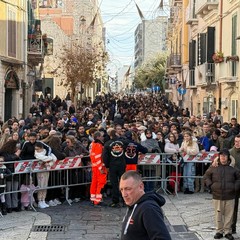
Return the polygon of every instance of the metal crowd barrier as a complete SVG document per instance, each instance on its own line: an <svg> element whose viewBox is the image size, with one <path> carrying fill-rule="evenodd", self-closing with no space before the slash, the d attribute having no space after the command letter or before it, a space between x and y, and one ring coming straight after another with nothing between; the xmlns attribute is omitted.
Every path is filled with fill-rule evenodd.
<svg viewBox="0 0 240 240"><path fill-rule="evenodd" d="M146 188L148 182L152 182L156 186L151 185L158 191L162 191L166 194L170 193L167 188L167 184L171 181L174 185L174 195L178 196L179 181L183 178L201 178L204 176L184 176L178 174L182 174L182 170L178 166L192 162L196 163L207 164L211 163L218 156L218 152L200 152L199 154L192 156L184 154L181 154L181 159L172 162L167 160L173 154L161 153L148 153L139 157L138 168L142 174L143 181L146 183L145 188ZM175 175L171 175L174 171Z"/></svg>
<svg viewBox="0 0 240 240"><path fill-rule="evenodd" d="M91 185L91 168L89 156L78 156L74 157L70 157L63 160L56 160L52 166L46 167L43 163L36 159L30 160L25 160L10 162L2 162L8 168L9 164L14 164L14 168L15 170L10 177L11 177L12 186L11 189L13 189L13 179L16 179L15 182L18 182L18 190L6 192L6 191L0 195L14 194L14 193L18 194L26 191L20 190L20 187L28 177L31 184L32 181L36 187L37 185L36 173L49 171L50 173L48 184L47 188L37 188L33 190L31 189L28 190L29 194L31 208L35 211L37 211L33 205L33 196L36 191L47 189L53 189L60 188L64 190L65 200L71 205L69 198L69 193L70 187L85 185Z"/></svg>
<svg viewBox="0 0 240 240"><path fill-rule="evenodd" d="M72 187L91 184L91 165L89 156L77 156L75 157L67 158L63 160L56 160L53 165L46 168L38 159L29 160L25 160L10 162L6 162L2 163L7 166L10 164L14 164L15 173L12 173L11 179L12 183L15 176L17 176L18 190L5 192L0 195L7 194L21 193L20 187L23 183L27 175L30 181L36 182L36 173L49 171L50 173L48 185L46 188L38 188L33 190L29 189L30 200L30 204L33 210L36 211L32 201L34 193L39 190L60 188L64 190L65 200L71 205L69 198L69 193L70 187ZM161 153L148 153L139 157L138 168L142 172L143 181L146 183L151 183L155 184L154 188L158 191L162 191L166 194L170 193L167 188L167 183L172 182L174 183L174 193L177 197L179 178L189 177L196 178L200 178L203 176L179 176L179 161L169 162L168 159L171 154ZM200 153L195 156L182 155L184 164L189 162L200 163L211 163L218 155L218 153L208 152ZM171 176L172 170L173 168L176 174Z"/></svg>

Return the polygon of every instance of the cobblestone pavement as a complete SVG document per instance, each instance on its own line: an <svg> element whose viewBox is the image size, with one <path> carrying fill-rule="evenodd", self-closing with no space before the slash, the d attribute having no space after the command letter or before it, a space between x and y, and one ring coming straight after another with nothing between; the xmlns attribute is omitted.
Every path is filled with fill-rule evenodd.
<svg viewBox="0 0 240 240"><path fill-rule="evenodd" d="M1 240L34 240L36 239L41 240L45 239L49 240L64 239L111 240L120 239L120 234L121 222L127 207L118 208L102 207L93 207L89 201L81 201L70 206L66 203L58 206L40 210L39 212L25 211L18 213L12 213L0 219L0 224ZM166 218L166 223L171 235L172 240L212 240L215 233L214 226L214 218L211 195L207 193L199 193L191 195L185 195L181 193L177 196L165 196L166 202L163 208ZM240 239L236 233L234 239ZM43 226L43 231L38 231L41 230L40 226ZM237 231L240 226L238 224Z"/></svg>

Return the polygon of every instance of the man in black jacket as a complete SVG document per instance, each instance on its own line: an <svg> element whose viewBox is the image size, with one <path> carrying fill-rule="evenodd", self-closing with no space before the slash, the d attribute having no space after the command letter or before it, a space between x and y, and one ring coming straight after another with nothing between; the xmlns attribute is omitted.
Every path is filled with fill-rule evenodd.
<svg viewBox="0 0 240 240"><path fill-rule="evenodd" d="M135 171L126 171L122 176L120 182L120 189L123 198L128 208L127 212L123 220L121 240L149 240L156 239L167 240L171 240L170 235L164 222L164 217L161 208L165 203L165 199L161 196L154 192L144 193L144 185L142 181L141 176Z"/></svg>
<svg viewBox="0 0 240 240"><path fill-rule="evenodd" d="M120 178L125 171L126 165L124 153L125 152L126 144L122 138L119 138L116 134L116 132L113 128L109 134L110 138L111 139L107 141L104 146L102 157L109 174L109 178L112 185L112 202L109 207L120 207L119 202L120 195L119 188L119 182Z"/></svg>

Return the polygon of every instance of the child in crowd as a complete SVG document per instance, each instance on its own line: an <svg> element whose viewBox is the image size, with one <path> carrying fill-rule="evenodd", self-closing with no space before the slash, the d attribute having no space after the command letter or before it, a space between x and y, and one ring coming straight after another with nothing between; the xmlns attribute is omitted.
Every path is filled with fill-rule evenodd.
<svg viewBox="0 0 240 240"><path fill-rule="evenodd" d="M47 156L44 147L43 143L39 142L36 142L35 145L35 156L40 162L40 164L43 164L46 169L49 169L54 163L57 159L55 155L51 153L51 154ZM48 185L49 176L49 172L38 172L37 175L38 186L41 188L46 188ZM50 206L45 202L47 191L46 189L41 189L43 190L39 190L37 195L38 199L38 207L41 208L45 208Z"/></svg>
<svg viewBox="0 0 240 240"><path fill-rule="evenodd" d="M204 178L206 185L211 188L211 191L213 195L213 203L215 211L216 233L213 239L219 239L223 238L223 234L225 234L225 238L230 240L234 240L234 237L232 235L232 229L231 227L233 218L234 204L236 192L238 192L240 187L240 173L237 169L230 166L231 160L229 151L227 149L223 149L220 153L219 151L218 166L212 166L205 172Z"/></svg>
<svg viewBox="0 0 240 240"><path fill-rule="evenodd" d="M0 156L0 211L2 214L3 215L7 215L7 209L5 201L5 196L4 194L6 186L6 177L11 175L11 171L1 162L4 162L4 157L2 156Z"/></svg>
<svg viewBox="0 0 240 240"><path fill-rule="evenodd" d="M177 190L179 193L180 189L180 183L182 174L181 173L181 168L183 165L183 160L179 153L175 153L168 157L166 161L172 165L170 169L171 169L169 176L170 176L168 180L169 180L169 191L174 193ZM175 187L175 183L177 183L177 188L176 190Z"/></svg>
<svg viewBox="0 0 240 240"><path fill-rule="evenodd" d="M32 194L33 191L36 190L37 187L35 187L31 180L30 176L28 175L26 175L25 178L25 182L21 185L20 189L21 193L21 209L24 210L29 210L30 208L30 204L32 200L32 204L35 205L35 200Z"/></svg>

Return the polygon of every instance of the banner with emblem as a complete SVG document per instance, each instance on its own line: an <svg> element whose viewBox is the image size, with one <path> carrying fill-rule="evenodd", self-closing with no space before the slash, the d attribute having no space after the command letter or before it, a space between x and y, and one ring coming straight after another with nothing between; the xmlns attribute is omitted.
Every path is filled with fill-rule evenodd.
<svg viewBox="0 0 240 240"><path fill-rule="evenodd" d="M158 153L152 153L154 154L150 154L140 155L138 161L138 165L153 165L160 164L161 160L161 155Z"/></svg>
<svg viewBox="0 0 240 240"><path fill-rule="evenodd" d="M79 168L83 167L82 161L82 157L76 157L72 158L66 158L63 160L57 160L50 165L41 161L27 161L16 162L14 165L15 169L15 173L24 173L45 171L50 171L61 170L70 169Z"/></svg>

